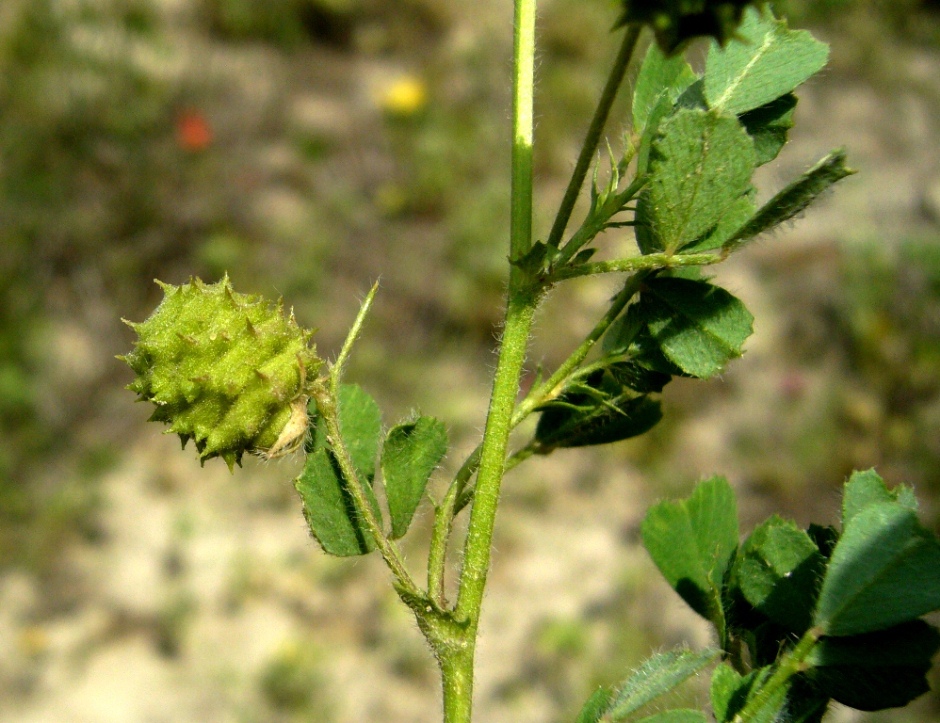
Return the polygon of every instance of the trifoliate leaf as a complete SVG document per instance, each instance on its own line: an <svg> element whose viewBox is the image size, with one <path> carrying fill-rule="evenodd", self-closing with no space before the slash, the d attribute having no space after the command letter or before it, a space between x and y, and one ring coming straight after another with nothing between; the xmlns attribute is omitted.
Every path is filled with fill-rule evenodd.
<svg viewBox="0 0 940 723"><path fill-rule="evenodd" d="M706 98L710 108L738 115L765 105L789 93L824 67L828 59L828 45L814 39L808 31L790 31L785 21L775 19L772 15L749 9L737 33L742 41L729 44L724 48L714 45L709 50L704 77Z"/></svg>
<svg viewBox="0 0 940 723"><path fill-rule="evenodd" d="M713 228L736 202L748 191L756 160L753 141L735 117L722 115L697 109L680 109L661 123L650 153L648 185L639 197L637 211L637 241L643 253L674 252L697 240Z"/></svg>

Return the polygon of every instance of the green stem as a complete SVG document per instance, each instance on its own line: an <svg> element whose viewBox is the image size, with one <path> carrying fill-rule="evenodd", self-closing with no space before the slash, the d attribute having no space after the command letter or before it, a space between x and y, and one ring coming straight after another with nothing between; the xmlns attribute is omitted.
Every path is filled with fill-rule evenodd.
<svg viewBox="0 0 940 723"><path fill-rule="evenodd" d="M812 628L803 636L794 649L779 662L773 673L761 687L759 691L733 718L732 723L746 723L758 716L764 717L765 713L762 709L773 699L782 686L786 685L791 678L805 669L805 661L816 645L822 634L821 628Z"/></svg>
<svg viewBox="0 0 940 723"><path fill-rule="evenodd" d="M631 257L602 262L588 263L573 266L563 267L553 274L552 279L557 281L586 276L608 273L664 269L692 266L701 266L719 263L726 259L726 255L719 253L701 253L679 254L657 253Z"/></svg>
<svg viewBox="0 0 940 723"><path fill-rule="evenodd" d="M515 428L540 406L556 396L636 293L650 272L640 272L629 278L622 289L613 299L607 311L580 345L550 377L528 393L526 397L516 408L511 419L511 429ZM470 480L480 465L481 446L477 446L467 458L456 475L444 499L437 508L429 558L429 591L432 599L444 607L443 582L446 560L446 544L451 532L453 519L472 499L473 491L466 491ZM531 451L520 450L507 459L506 472L531 455Z"/></svg>
<svg viewBox="0 0 940 723"><path fill-rule="evenodd" d="M530 391L526 397L519 405L514 415L513 427L520 423L537 408L554 398L562 390L567 379L577 369L639 290L645 280L650 275L651 271L643 271L628 278L620 292L614 297L607 311L580 345L556 370L549 378Z"/></svg>
<svg viewBox="0 0 940 723"><path fill-rule="evenodd" d="M444 591L445 579L447 546L453 527L453 520L462 507L459 502L469 481L478 469L483 444L477 446L467 458L455 476L443 500L436 508L428 561L428 592L431 599L439 608L444 609L447 603Z"/></svg>
<svg viewBox="0 0 940 723"><path fill-rule="evenodd" d="M598 146L612 106L624 78L641 31L641 25L630 25L627 30L615 61L607 80L593 118L589 127L572 175L547 240L547 245L555 248L559 246Z"/></svg>
<svg viewBox="0 0 940 723"><path fill-rule="evenodd" d="M474 652L483 596L490 560L493 529L513 412L533 319L539 296L526 275L515 266L511 267L505 320L477 474L477 491L468 526L455 617L466 625L462 646L437 649L442 672L445 723L471 723ZM510 258L520 258L530 249L532 234L532 162L535 31L536 0L515 0L514 29L513 127L510 237Z"/></svg>

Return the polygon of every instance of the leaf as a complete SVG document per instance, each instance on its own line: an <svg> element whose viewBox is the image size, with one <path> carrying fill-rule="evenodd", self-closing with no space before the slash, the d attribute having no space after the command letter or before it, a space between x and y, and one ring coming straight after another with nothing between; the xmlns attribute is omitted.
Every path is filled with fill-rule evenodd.
<svg viewBox="0 0 940 723"><path fill-rule="evenodd" d="M664 501L652 507L644 519L641 530L644 545L666 580L695 611L713 623L718 630L720 639L724 637L724 614L721 604L721 592L723 580L738 543L737 507L734 492L723 477L714 477L699 484L688 499L676 502Z"/></svg>
<svg viewBox="0 0 940 723"><path fill-rule="evenodd" d="M775 515L757 527L742 545L735 559L731 582L753 607L774 622L785 627L788 631L800 635L809 628L820 579L826 562L810 537L792 522L781 519Z"/></svg>
<svg viewBox="0 0 940 723"><path fill-rule="evenodd" d="M842 524L844 528L856 514L873 504L888 502L896 502L909 509L916 512L917 508L917 502L910 487L901 485L892 490L888 490L883 480L874 469L864 471L855 471L846 483L843 498Z"/></svg>
<svg viewBox="0 0 940 723"><path fill-rule="evenodd" d="M716 667L713 673L710 689L710 699L714 715L718 723L724 723L732 718L735 711L740 708L740 702L735 700L735 696L741 683L742 677L726 662Z"/></svg>
<svg viewBox="0 0 940 723"><path fill-rule="evenodd" d="M720 372L728 361L741 355L743 343L752 332L753 318L741 301L723 289L706 282L679 278L657 277L649 281L641 295L636 313L644 320L650 337L659 347L666 359L687 374L696 377L706 379Z"/></svg>
<svg viewBox="0 0 940 723"><path fill-rule="evenodd" d="M341 556L351 556L365 554L376 548L372 537L365 525L360 522L352 497L331 452L322 447L307 455L303 472L295 481L295 487L302 498L304 515L311 531L326 553ZM366 484L364 491L377 518L380 513L372 488Z"/></svg>
<svg viewBox="0 0 940 723"><path fill-rule="evenodd" d="M681 55L667 58L655 44L651 44L642 64L636 80L632 106L633 128L635 132L642 133L655 109L659 106L670 108L674 105L680 94L689 86L696 81L697 77L689 65Z"/></svg>
<svg viewBox="0 0 940 723"><path fill-rule="evenodd" d="M705 95L711 108L737 114L758 108L792 91L824 67L828 59L828 46L812 37L808 31L790 31L786 22L750 9L736 35L744 41L732 43L724 48L712 43L707 56L705 74Z"/></svg>
<svg viewBox="0 0 940 723"><path fill-rule="evenodd" d="M940 608L940 545L934 535L919 524L914 510L895 502L869 504L849 519L833 552L822 586L814 619L827 635L840 636L854 635L882 630L913 619Z"/></svg>
<svg viewBox="0 0 940 723"><path fill-rule="evenodd" d="M608 688L600 688L590 697L581 710L575 723L599 723L600 719L608 709L609 703L614 692Z"/></svg>
<svg viewBox="0 0 940 723"><path fill-rule="evenodd" d="M381 436L381 412L375 400L358 385L344 384L339 389L339 414L340 430L354 464L359 472L370 480L374 478L379 441Z"/></svg>
<svg viewBox="0 0 940 723"><path fill-rule="evenodd" d="M338 411L340 431L354 465L361 475L371 482L375 475L376 462L381 434L381 411L374 399L357 384L341 384L338 394ZM326 430L322 418L319 418L313 448L328 447Z"/></svg>
<svg viewBox="0 0 940 723"><path fill-rule="evenodd" d="M930 689L926 676L930 670L933 657L940 649L940 634L936 628L921 620L916 620L882 631L861 635L837 638L823 637L805 661L813 667L807 675L819 691L843 704L864 711L872 711L904 706Z"/></svg>
<svg viewBox="0 0 940 723"><path fill-rule="evenodd" d="M670 692L686 680L700 671L719 657L721 651L714 649L706 649L701 651L675 650L657 654L648 659L628 678L619 687L613 697L607 712L608 718L613 721L623 720L628 716L654 700Z"/></svg>
<svg viewBox="0 0 940 723"><path fill-rule="evenodd" d="M643 254L659 251L673 252L696 240L717 224L728 208L748 190L756 159L753 142L736 118L697 109L681 109L662 122L650 153L649 168L650 180L638 199L637 212L637 240Z"/></svg>
<svg viewBox="0 0 940 723"><path fill-rule="evenodd" d="M831 186L840 180L856 172L845 165L846 157L844 150L837 150L822 159L796 181L790 184L771 199L725 244L724 248L733 250L747 241L791 219L804 210Z"/></svg>
<svg viewBox="0 0 940 723"><path fill-rule="evenodd" d="M415 512L424 495L429 478L447 451L448 437L445 425L435 418L422 416L415 421L394 427L387 435L382 453L382 468L388 506L391 519L393 540L399 538L406 533Z"/></svg>
<svg viewBox="0 0 940 723"><path fill-rule="evenodd" d="M364 554L374 549L374 542L368 529L360 520L348 487L328 442L325 422L320 415L312 447L308 452L303 472L295 481L295 486L302 499L305 517L313 535L327 553L339 556L348 556ZM381 412L375 400L357 385L340 385L338 396L338 410L340 434L363 484L363 491L377 519L382 518L371 484L375 474L375 467L381 430Z"/></svg>
<svg viewBox="0 0 940 723"><path fill-rule="evenodd" d="M775 159L786 143L789 130L794 126L794 113L797 102L796 96L790 93L778 98L765 105L747 112L739 116L739 120L752 138L757 156L757 166L761 166Z"/></svg>
<svg viewBox="0 0 940 723"><path fill-rule="evenodd" d="M661 392L667 383L671 380L671 376L657 371L645 368L634 362L629 361L611 364L607 369L617 382L634 391L644 394Z"/></svg>
<svg viewBox="0 0 940 723"><path fill-rule="evenodd" d="M703 237L680 249L681 253L700 253L720 248L740 230L742 226L752 218L756 209L753 189L749 189L747 193L739 198L727 208L717 224L706 233Z"/></svg>
<svg viewBox="0 0 940 723"><path fill-rule="evenodd" d="M535 437L543 453L555 448L588 446L617 442L640 435L648 431L662 419L661 403L645 395L622 394L611 398L561 397L560 402L544 409L537 424Z"/></svg>

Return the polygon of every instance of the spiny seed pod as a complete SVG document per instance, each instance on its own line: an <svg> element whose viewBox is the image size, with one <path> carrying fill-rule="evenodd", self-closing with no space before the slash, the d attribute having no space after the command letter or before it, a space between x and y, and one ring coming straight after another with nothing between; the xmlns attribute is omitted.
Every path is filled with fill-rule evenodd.
<svg viewBox="0 0 940 723"><path fill-rule="evenodd" d="M309 385L322 363L309 343L312 333L299 328L291 314L285 317L280 301L274 306L258 296L234 293L227 276L217 283L208 285L197 278L179 287L157 281L164 292L164 299L148 319L140 323L125 322L139 335L134 350L121 358L129 364L137 378L127 387L157 407L150 419L171 425L168 433L177 433L184 444L193 439L202 460L222 456L231 470L246 451L269 458L292 452L302 443L308 427L307 406Z"/></svg>

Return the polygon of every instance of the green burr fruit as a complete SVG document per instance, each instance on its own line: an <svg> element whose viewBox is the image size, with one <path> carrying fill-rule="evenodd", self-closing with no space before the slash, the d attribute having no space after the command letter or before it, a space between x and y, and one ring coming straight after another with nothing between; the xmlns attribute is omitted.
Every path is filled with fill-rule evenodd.
<svg viewBox="0 0 940 723"><path fill-rule="evenodd" d="M140 323L126 322L138 335L134 350L121 358L128 363L137 376L127 388L137 393L140 400L150 401L157 407L150 419L170 425L168 432L178 434L184 445L193 438L201 460L222 456L231 470L246 451L269 458L289 453L301 445L308 428L307 407L309 384L322 364L309 340L313 333L297 326L292 313L285 316L281 302L273 305L261 297L234 292L227 276L211 285L196 278L178 287L157 281L164 292L164 299L148 319Z"/></svg>

